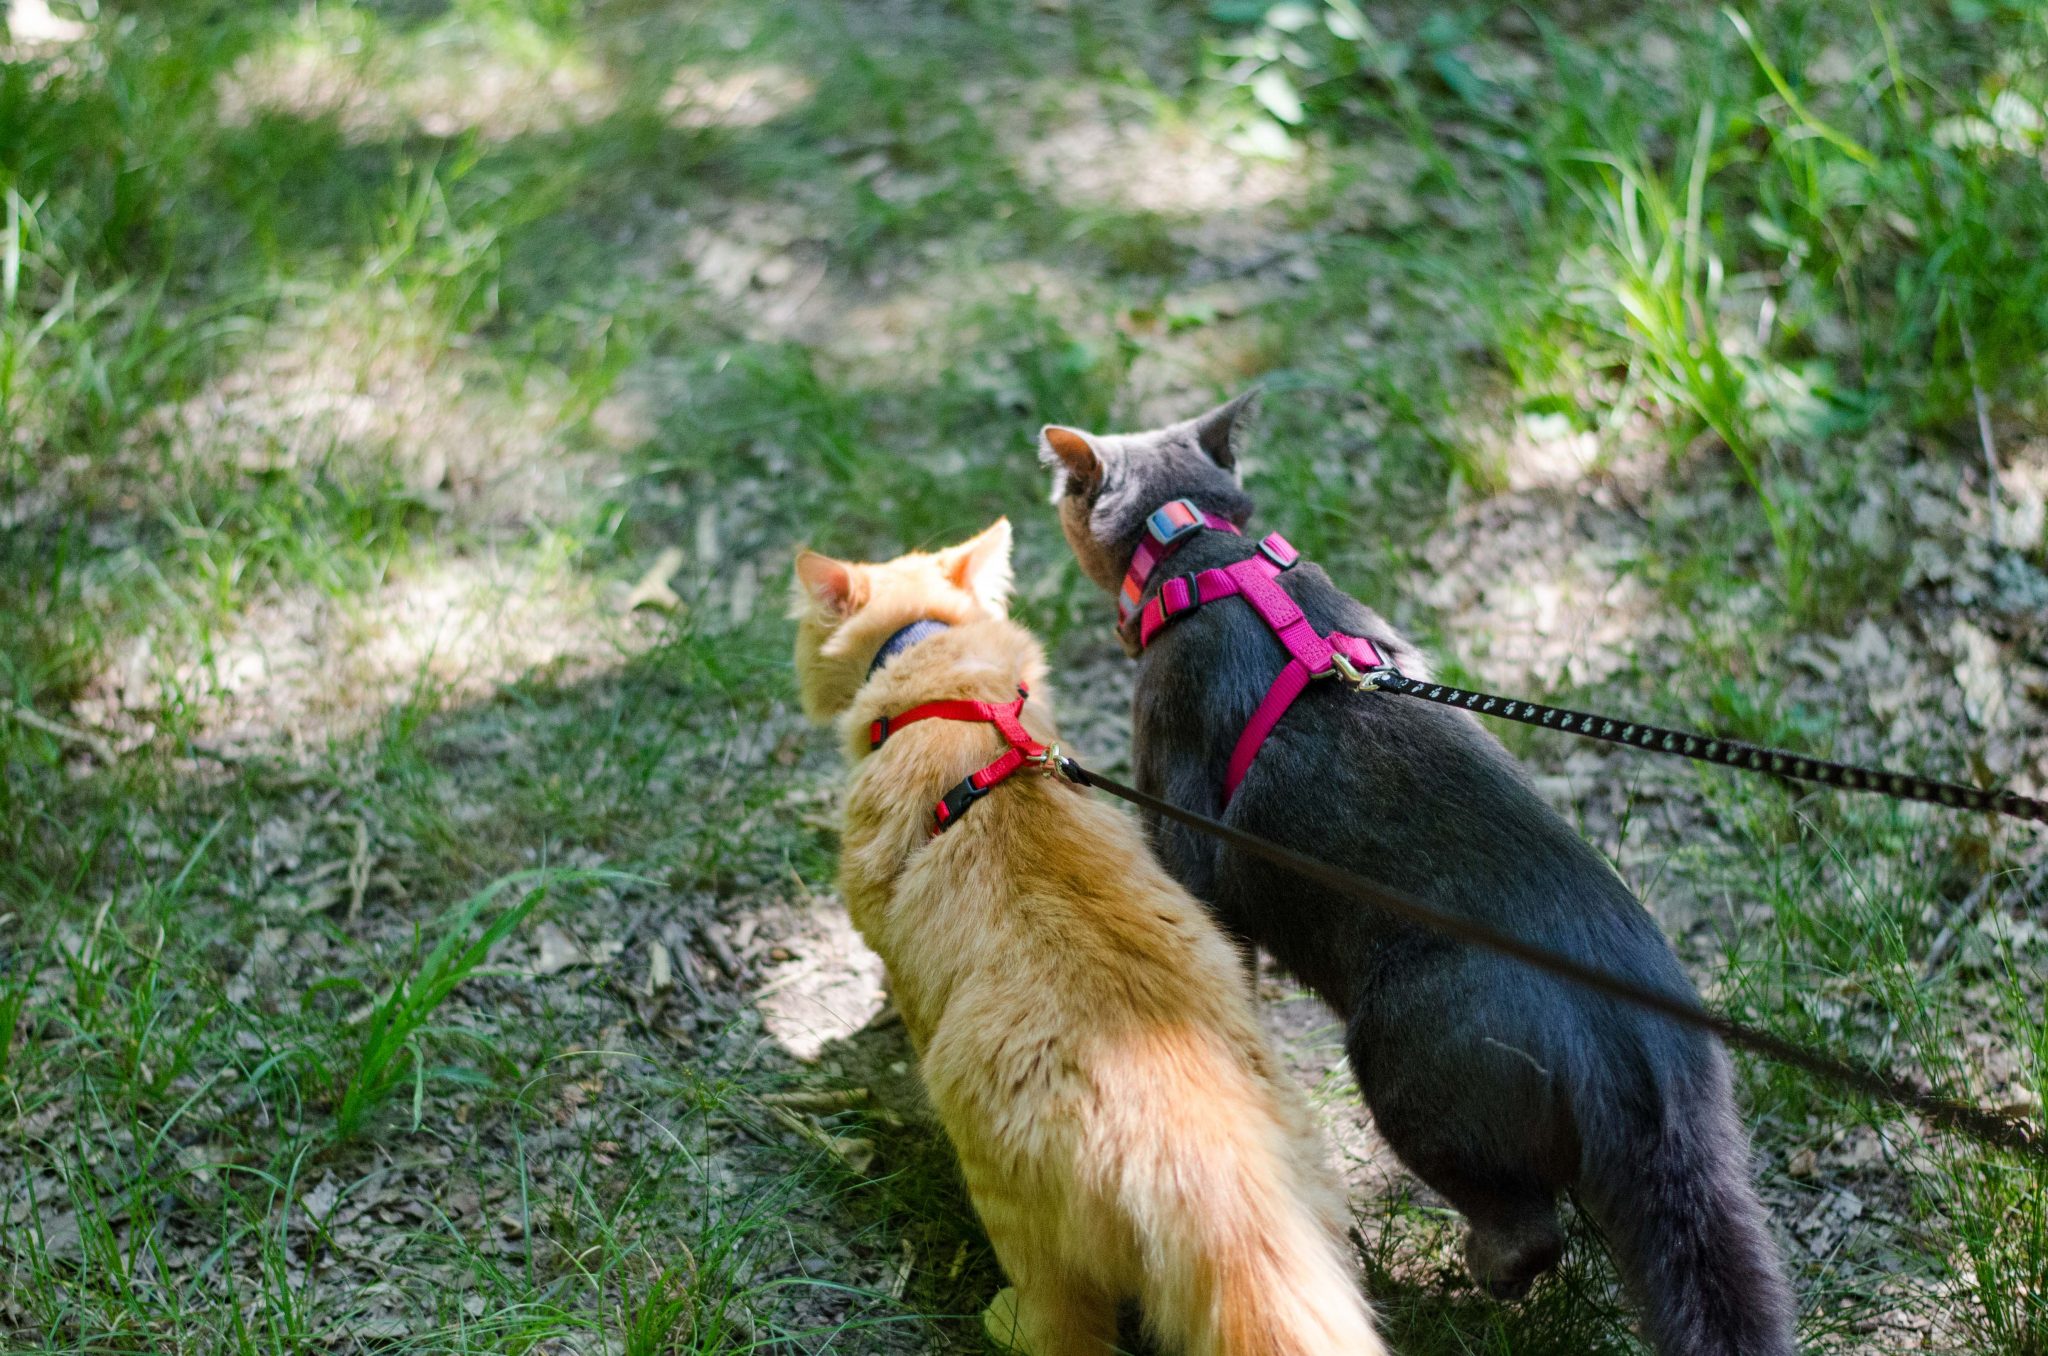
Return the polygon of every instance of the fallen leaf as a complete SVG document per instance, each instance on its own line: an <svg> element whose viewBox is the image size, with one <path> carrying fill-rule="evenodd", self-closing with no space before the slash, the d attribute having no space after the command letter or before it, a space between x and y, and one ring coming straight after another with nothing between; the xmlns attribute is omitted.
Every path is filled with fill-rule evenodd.
<svg viewBox="0 0 2048 1356"><path fill-rule="evenodd" d="M584 948L558 926L543 922L536 930L537 958L529 969L533 975L542 977L556 974L571 967L589 963Z"/></svg>
<svg viewBox="0 0 2048 1356"><path fill-rule="evenodd" d="M674 979L670 954L666 946L660 941L650 942L648 973L642 992L649 997L658 995L673 987Z"/></svg>
<svg viewBox="0 0 2048 1356"><path fill-rule="evenodd" d="M685 562L685 554L680 548L670 547L661 552L654 563L625 596L621 606L622 611L630 612L645 607L663 611L674 611L682 601L667 582L679 571Z"/></svg>

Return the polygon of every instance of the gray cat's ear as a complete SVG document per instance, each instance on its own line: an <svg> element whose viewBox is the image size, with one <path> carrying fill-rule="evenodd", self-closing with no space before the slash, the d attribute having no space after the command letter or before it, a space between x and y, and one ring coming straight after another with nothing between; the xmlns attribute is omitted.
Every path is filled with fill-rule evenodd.
<svg viewBox="0 0 2048 1356"><path fill-rule="evenodd" d="M1216 465L1227 470L1234 470L1250 426L1256 416L1262 392L1256 386L1228 402L1198 417L1193 422L1197 443Z"/></svg>
<svg viewBox="0 0 2048 1356"><path fill-rule="evenodd" d="M1070 427L1047 425L1041 431L1039 454L1041 463L1065 473L1065 483L1056 483L1056 493L1069 488L1087 491L1099 485L1103 477L1104 458L1101 447L1092 435Z"/></svg>

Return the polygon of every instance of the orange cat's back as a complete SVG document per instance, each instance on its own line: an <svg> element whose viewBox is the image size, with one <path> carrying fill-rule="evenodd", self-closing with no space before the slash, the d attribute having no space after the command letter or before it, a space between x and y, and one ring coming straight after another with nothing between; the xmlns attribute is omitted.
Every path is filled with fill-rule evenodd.
<svg viewBox="0 0 2048 1356"><path fill-rule="evenodd" d="M1009 576L1006 524L964 545L872 566L806 555L797 564L798 674L811 715L834 720L853 769L844 802L839 886L858 929L884 960L933 1105L957 1151L971 1196L1015 1291L1018 1332L1031 1356L1102 1356L1113 1348L1117 1302L1136 1298L1165 1347L1186 1356L1325 1356L1382 1352L1339 1239L1343 1210L1303 1105L1281 1078L1256 1019L1243 961L1203 909L1162 871L1132 821L1074 786L1022 769L938 819L933 804L1015 741L974 718L901 719L936 701L1014 710L1033 746L1055 742L1038 642L999 615Z"/></svg>

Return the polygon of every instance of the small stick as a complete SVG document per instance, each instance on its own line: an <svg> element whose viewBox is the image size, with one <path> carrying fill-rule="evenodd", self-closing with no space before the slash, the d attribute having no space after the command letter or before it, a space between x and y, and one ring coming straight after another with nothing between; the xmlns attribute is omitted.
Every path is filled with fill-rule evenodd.
<svg viewBox="0 0 2048 1356"><path fill-rule="evenodd" d="M346 919L352 923L359 918L370 879L372 860L369 850L369 839L365 822L359 817L354 824L354 849L349 863L347 880L350 896Z"/></svg>
<svg viewBox="0 0 2048 1356"><path fill-rule="evenodd" d="M2007 872L1987 872L1944 921L1943 926L1930 947L1921 977L1923 983L1932 980L1938 970L1959 943L1963 932L1981 913L1989 898L1992 884ZM2022 900L2032 895L2048 878L2048 853L2036 853L2034 860L2037 864L2032 876L2019 893Z"/></svg>
<svg viewBox="0 0 2048 1356"><path fill-rule="evenodd" d="M1966 321L1958 310L1957 315L1958 330L1970 378L1981 445L1987 466L1990 520L1990 543L1995 549L2001 545L1998 520L2001 480L1994 436L1989 414L1988 399L1978 379L1976 353L1972 336Z"/></svg>
<svg viewBox="0 0 2048 1356"><path fill-rule="evenodd" d="M699 935L712 953L714 959L730 978L739 979L744 973L742 965L721 924L713 922L700 929Z"/></svg>
<svg viewBox="0 0 2048 1356"><path fill-rule="evenodd" d="M70 726L41 715L25 704L10 701L0 709L20 724L47 734L60 741L85 747L104 764L112 765L117 759L112 744L99 735Z"/></svg>
<svg viewBox="0 0 2048 1356"><path fill-rule="evenodd" d="M847 1110L868 1100L869 1090L865 1088L854 1088L757 1094L757 1100L767 1106L823 1114Z"/></svg>

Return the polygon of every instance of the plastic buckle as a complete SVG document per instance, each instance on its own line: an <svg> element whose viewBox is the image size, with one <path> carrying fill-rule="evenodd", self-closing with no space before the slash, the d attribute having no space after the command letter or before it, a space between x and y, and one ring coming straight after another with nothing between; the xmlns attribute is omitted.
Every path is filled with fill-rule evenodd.
<svg viewBox="0 0 2048 1356"><path fill-rule="evenodd" d="M1278 548L1274 545L1276 537L1270 536L1261 540L1257 548L1260 554L1277 568L1284 571L1290 568L1299 561L1299 553L1294 551L1291 545L1281 540ZM1288 553L1283 557L1282 552L1283 548Z"/></svg>
<svg viewBox="0 0 2048 1356"><path fill-rule="evenodd" d="M1169 546L1191 533L1203 527L1205 521L1201 510L1188 499L1178 499L1169 502L1153 512L1146 520L1147 533L1161 546Z"/></svg>
<svg viewBox="0 0 2048 1356"><path fill-rule="evenodd" d="M992 788L976 786L971 775L945 794L934 812L936 825L933 833L942 831L958 820L973 803L989 794Z"/></svg>
<svg viewBox="0 0 2048 1356"><path fill-rule="evenodd" d="M880 748L890 734L890 718L885 715L871 723L870 730L871 750Z"/></svg>
<svg viewBox="0 0 2048 1356"><path fill-rule="evenodd" d="M1162 621L1199 608L1202 604L1197 574L1187 574L1168 581L1160 590L1156 597ZM1182 585L1185 601L1175 604L1173 588L1175 584Z"/></svg>

